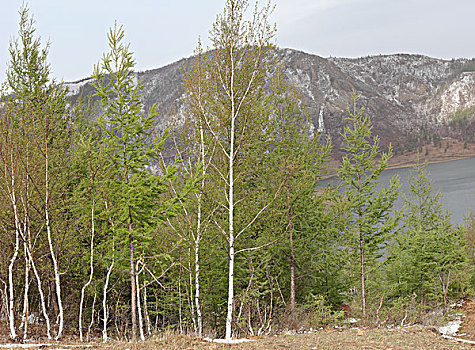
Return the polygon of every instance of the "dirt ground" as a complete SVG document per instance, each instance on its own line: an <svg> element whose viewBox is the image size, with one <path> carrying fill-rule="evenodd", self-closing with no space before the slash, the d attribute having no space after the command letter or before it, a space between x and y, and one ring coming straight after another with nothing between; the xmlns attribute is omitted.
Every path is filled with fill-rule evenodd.
<svg viewBox="0 0 475 350"><path fill-rule="evenodd" d="M461 328L458 333L461 334L467 334L460 337L466 339L475 341L475 300L465 300L462 307L464 309L465 317L461 326Z"/></svg>
<svg viewBox="0 0 475 350"><path fill-rule="evenodd" d="M39 335L45 332L38 326L30 327L33 341L26 343L29 349L89 349L118 350L135 349L139 350L166 349L194 349L198 350L205 349L261 350L274 349L290 349L294 350L321 349L335 350L340 349L386 349L390 350L415 349L475 349L475 345L464 344L455 340L445 339L440 335L436 328L418 325L393 329L382 328L368 329L328 329L306 334L291 334L291 333L252 338L252 342L230 345L211 343L198 338L165 334L148 341L134 344L124 342L96 343L80 344L74 335L66 333L63 342L56 343L40 339ZM475 341L475 301L466 300L462 306L465 316L459 334L464 334L461 338ZM8 328L5 322L0 322L0 348L17 348L23 344L12 344L8 338Z"/></svg>
<svg viewBox="0 0 475 350"><path fill-rule="evenodd" d="M345 349L384 349L391 350L414 349L473 349L474 347L466 344L462 344L452 340L442 338L436 331L420 326L414 326L394 330L382 329L365 330L349 329L341 331L335 330L324 330L309 334L302 334L270 336L252 339L253 341L241 344L230 345L210 343L200 339L182 336L162 337L152 341L148 341L136 344L127 343L89 344L89 347L84 347L77 343L69 345L63 343L39 346L29 349L87 349L120 350L132 349L143 350L155 349L164 350L194 349L198 350L205 349L261 350L280 349L305 350L314 349L326 349L330 350Z"/></svg>

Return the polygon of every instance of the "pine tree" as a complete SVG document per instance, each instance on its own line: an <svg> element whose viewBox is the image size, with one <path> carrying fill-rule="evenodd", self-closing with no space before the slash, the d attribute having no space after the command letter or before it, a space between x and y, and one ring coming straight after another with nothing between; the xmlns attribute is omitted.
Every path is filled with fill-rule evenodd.
<svg viewBox="0 0 475 350"><path fill-rule="evenodd" d="M406 201L407 210L404 227L396 238L391 258L393 261L388 271L388 277L395 291L401 295L419 294L421 309L427 301L437 299L442 299L445 306L447 305L448 295L451 285L459 276L466 263L465 247L462 229L452 227L450 213L443 210L441 193L434 192L424 164L418 164L413 168L410 178L410 193ZM433 288L436 284L440 288Z"/></svg>
<svg viewBox="0 0 475 350"><path fill-rule="evenodd" d="M381 257L384 246L386 245L398 223L398 215L390 216L399 192L399 179L396 175L387 187L383 186L378 192L376 188L378 178L386 167L392 154L391 148L386 152L380 152L379 137L372 135L372 125L370 120L364 113L364 108L360 108L356 113L357 98L354 94L353 99L354 104L352 112L348 107L350 126L345 127L342 137L344 142L342 164L338 172L338 176L344 186L343 195L349 206L350 214L347 224L347 230L354 233L349 246L357 252L360 268L361 303L363 316L366 316L366 306L367 292L366 281L371 267L377 259ZM376 159L381 155L381 161Z"/></svg>
<svg viewBox="0 0 475 350"><path fill-rule="evenodd" d="M315 238L318 223L322 224L326 203L326 199L323 193L316 193L318 182L324 174L323 164L327 159L331 151L331 144L328 139L325 144L318 133L313 134L306 111L302 109L300 102L301 98L295 88L288 83L283 72L277 70L270 85L272 98L271 105L277 118L277 125L273 137L275 144L273 151L270 155L270 159L259 176L266 179L261 186L270 187L272 183L283 183L282 194L272 205L269 211L259 222L267 228L261 235L270 241L278 239L277 250L285 251L288 269L283 274L289 278L284 283L289 285L289 307L292 311L296 305L296 281L300 274L308 273L308 263L315 260L308 256L313 256L315 247L309 248L308 241L314 242L318 246ZM299 265L303 271L297 271Z"/></svg>
<svg viewBox="0 0 475 350"><path fill-rule="evenodd" d="M133 70L135 63L128 45L123 44L124 32L123 27L116 24L109 32L108 36L110 52L105 54L100 65L96 66L94 74L96 94L100 99L102 114L99 120L101 128L105 135L104 139L105 147L111 161L112 175L108 186L115 191L116 202L113 209L118 222L116 227L122 246L128 246L130 268L132 340L136 342L137 332L137 297L136 244L144 245L151 231L155 230L158 223L165 218L170 209L167 203L162 203L160 196L165 188L164 182L174 175L173 166L169 166L163 176L154 173L159 151L164 141L154 139L152 133L154 125L154 118L157 114L154 105L149 111L144 111L141 91L143 84L139 82Z"/></svg>

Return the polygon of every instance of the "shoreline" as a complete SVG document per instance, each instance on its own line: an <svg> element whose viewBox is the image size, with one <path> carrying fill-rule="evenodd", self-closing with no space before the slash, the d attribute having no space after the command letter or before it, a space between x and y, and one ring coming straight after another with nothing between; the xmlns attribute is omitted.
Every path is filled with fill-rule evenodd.
<svg viewBox="0 0 475 350"><path fill-rule="evenodd" d="M424 160L423 164L424 163L430 164L434 164L454 161L464 159L475 158L475 154L470 154L466 155L450 155L444 156L451 159L444 159L436 158L432 160L428 159ZM392 165L388 165L388 167L384 170L394 169L398 169L409 168L414 166L418 163L417 162L413 160L410 161L398 163Z"/></svg>
<svg viewBox="0 0 475 350"><path fill-rule="evenodd" d="M434 164L450 162L458 160L465 159L475 158L475 154L459 154L455 155L442 155L438 157L434 157L433 159L426 159L420 158L421 163L427 163L427 165ZM416 159L409 160L388 165L385 170L389 170L410 168L418 164ZM332 166L332 173L324 176L320 178L320 181L324 181L333 178L337 176L337 173L335 171L335 166ZM337 167L341 164L339 161Z"/></svg>

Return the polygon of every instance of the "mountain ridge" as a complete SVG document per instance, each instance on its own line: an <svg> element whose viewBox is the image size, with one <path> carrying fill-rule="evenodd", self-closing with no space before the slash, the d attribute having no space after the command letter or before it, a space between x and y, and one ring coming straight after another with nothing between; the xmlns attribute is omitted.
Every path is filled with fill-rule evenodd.
<svg viewBox="0 0 475 350"><path fill-rule="evenodd" d="M381 142L384 147L392 143L397 151L411 150L425 144L438 142L443 137L450 137L463 141L472 142L475 129L475 59L462 58L449 60L434 58L425 55L407 54L378 55L355 58L331 57L327 58L293 49L280 49L276 52L283 64L284 72L290 81L300 90L303 102L306 106L312 121L313 129L330 136L337 147L340 143L348 107L351 103L351 97L354 91L360 95L359 103L371 118L374 126L373 132L381 137ZM157 128L161 130L172 125L181 125L184 120L182 76L184 67L196 57L191 56L158 68L137 72L138 79L144 82L144 102L147 107L157 103L160 114L157 118ZM89 95L93 93L91 86L87 85L91 77L64 84L70 88L70 95L73 102L80 94Z"/></svg>

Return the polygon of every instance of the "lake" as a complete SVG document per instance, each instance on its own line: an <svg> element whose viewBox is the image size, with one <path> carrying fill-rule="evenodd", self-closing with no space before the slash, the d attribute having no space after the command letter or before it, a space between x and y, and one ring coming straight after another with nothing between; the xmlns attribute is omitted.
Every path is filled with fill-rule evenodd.
<svg viewBox="0 0 475 350"><path fill-rule="evenodd" d="M439 163L429 164L426 168L429 177L433 182L433 190L441 192L444 207L452 213L452 220L454 224L463 223L465 215L471 210L475 210L475 158L467 158L458 160ZM411 168L401 168L397 169L390 169L383 172L380 178L380 184L388 184L390 180L394 175L399 174L401 185L401 192L407 194L410 192L409 187L409 177ZM322 186L331 182L335 182L335 177L321 182ZM404 202L401 196L396 205L400 208Z"/></svg>

